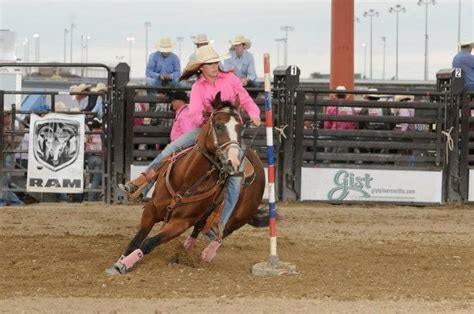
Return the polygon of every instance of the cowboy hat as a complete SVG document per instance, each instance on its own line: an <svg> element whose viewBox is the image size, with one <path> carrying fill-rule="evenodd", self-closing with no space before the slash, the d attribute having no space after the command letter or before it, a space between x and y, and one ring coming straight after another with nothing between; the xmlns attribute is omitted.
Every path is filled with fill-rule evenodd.
<svg viewBox="0 0 474 314"><path fill-rule="evenodd" d="M194 40L193 39L194 44L198 45L199 44L209 44L209 41L206 35L207 34L202 33L198 33L200 34L197 34Z"/></svg>
<svg viewBox="0 0 474 314"><path fill-rule="evenodd" d="M69 108L62 102L60 101L55 103L55 112L65 112L69 111Z"/></svg>
<svg viewBox="0 0 474 314"><path fill-rule="evenodd" d="M219 56L211 45L207 45L201 47L196 50L196 57L188 62L179 80L183 80L188 78L192 76L198 72L200 67L204 64L217 63L229 57L225 57Z"/></svg>
<svg viewBox="0 0 474 314"><path fill-rule="evenodd" d="M87 85L83 83L79 84L81 85L72 85L70 88L70 92L75 93L81 93L85 91L85 90L90 88L91 86L92 85Z"/></svg>
<svg viewBox="0 0 474 314"><path fill-rule="evenodd" d="M412 95L396 95L394 96L394 100L395 102L406 101L412 101L414 100L414 96Z"/></svg>
<svg viewBox="0 0 474 314"><path fill-rule="evenodd" d="M242 44L244 45L244 49L248 49L251 47L251 43L250 39L246 38L242 35L236 35L232 41L230 41L231 46L239 45Z"/></svg>
<svg viewBox="0 0 474 314"><path fill-rule="evenodd" d="M464 40L466 41L461 41L459 44L460 47L465 47L470 45L470 46L474 47L474 42L472 41Z"/></svg>
<svg viewBox="0 0 474 314"><path fill-rule="evenodd" d="M346 90L345 86L337 86L336 89L338 91L346 91Z"/></svg>
<svg viewBox="0 0 474 314"><path fill-rule="evenodd" d="M169 37L164 37L160 39L159 43L156 44L156 48L157 48L159 52L166 53L168 53L172 51L175 45L171 40Z"/></svg>
<svg viewBox="0 0 474 314"><path fill-rule="evenodd" d="M363 98L369 99L367 98L373 98L380 99L380 95L378 94L374 94L372 93L379 91L375 88L370 88L369 87L368 92L373 92L368 94Z"/></svg>
<svg viewBox="0 0 474 314"><path fill-rule="evenodd" d="M106 85L103 83L98 83L95 87L90 90L93 92L104 92L108 90Z"/></svg>
<svg viewBox="0 0 474 314"><path fill-rule="evenodd" d="M169 100L170 102L174 100L181 100L185 102L186 104L189 100L186 92L181 90L177 90L169 95Z"/></svg>

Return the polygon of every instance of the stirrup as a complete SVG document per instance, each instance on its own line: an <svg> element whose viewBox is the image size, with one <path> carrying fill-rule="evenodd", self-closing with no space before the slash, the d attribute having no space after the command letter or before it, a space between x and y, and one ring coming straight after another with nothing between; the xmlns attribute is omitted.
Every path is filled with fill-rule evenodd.
<svg viewBox="0 0 474 314"><path fill-rule="evenodd" d="M140 186L137 186L130 182L129 182L125 184L119 184L118 186L121 190L127 194L127 198L131 201L137 201L141 199L143 190L145 189L148 184L148 182L145 183Z"/></svg>

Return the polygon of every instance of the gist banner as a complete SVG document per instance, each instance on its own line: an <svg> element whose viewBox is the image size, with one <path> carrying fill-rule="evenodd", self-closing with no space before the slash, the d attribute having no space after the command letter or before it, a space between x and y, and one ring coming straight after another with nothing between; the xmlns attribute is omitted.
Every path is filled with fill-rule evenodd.
<svg viewBox="0 0 474 314"><path fill-rule="evenodd" d="M32 192L65 193L82 193L84 184L84 115L71 115L51 113L42 117L32 114L30 121L27 184L27 191Z"/></svg>
<svg viewBox="0 0 474 314"><path fill-rule="evenodd" d="M338 201L361 201L368 202L372 201L385 202L430 203L442 203L442 175L441 171L419 171L397 170L353 169L313 168L302 168L301 196L301 200Z"/></svg>

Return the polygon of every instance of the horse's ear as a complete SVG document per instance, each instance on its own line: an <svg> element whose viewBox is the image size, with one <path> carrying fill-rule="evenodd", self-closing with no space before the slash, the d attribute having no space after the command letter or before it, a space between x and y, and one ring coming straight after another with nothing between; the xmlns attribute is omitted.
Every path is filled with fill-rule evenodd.
<svg viewBox="0 0 474 314"><path fill-rule="evenodd" d="M214 109L219 109L222 105L221 96L221 92L219 91L216 95L214 99L213 104Z"/></svg>
<svg viewBox="0 0 474 314"><path fill-rule="evenodd" d="M234 106L236 109L239 109L240 105L240 98L239 94L237 94L235 99Z"/></svg>

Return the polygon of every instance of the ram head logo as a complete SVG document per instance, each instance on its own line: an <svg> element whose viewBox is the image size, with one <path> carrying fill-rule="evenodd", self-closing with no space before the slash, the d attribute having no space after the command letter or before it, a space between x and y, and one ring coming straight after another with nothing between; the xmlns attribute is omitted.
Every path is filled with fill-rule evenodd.
<svg viewBox="0 0 474 314"><path fill-rule="evenodd" d="M39 121L35 123L34 142L34 155L39 164L53 171L58 171L72 164L78 157L80 141L79 130L80 126L79 122L67 120L49 119L47 120Z"/></svg>

